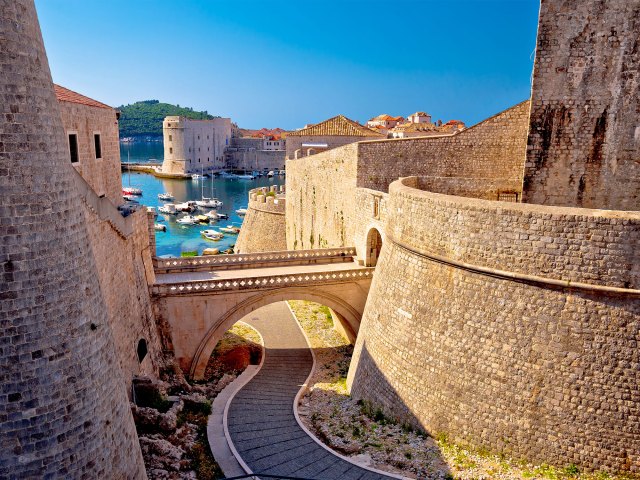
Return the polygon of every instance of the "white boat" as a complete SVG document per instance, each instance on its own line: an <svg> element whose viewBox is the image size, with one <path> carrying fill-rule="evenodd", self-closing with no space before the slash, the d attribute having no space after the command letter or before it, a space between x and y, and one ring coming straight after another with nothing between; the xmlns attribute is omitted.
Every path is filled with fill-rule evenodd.
<svg viewBox="0 0 640 480"><path fill-rule="evenodd" d="M240 208L235 211L239 216L243 216L246 215L247 212L247 208Z"/></svg>
<svg viewBox="0 0 640 480"><path fill-rule="evenodd" d="M274 171L269 171L267 175L269 177L273 177L274 175Z"/></svg>
<svg viewBox="0 0 640 480"><path fill-rule="evenodd" d="M169 192L164 193L158 194L158 198L161 200L165 201L169 201L174 199L174 196Z"/></svg>
<svg viewBox="0 0 640 480"><path fill-rule="evenodd" d="M143 193L141 189L140 188L130 187L123 187L122 190L124 194L141 196Z"/></svg>
<svg viewBox="0 0 640 480"><path fill-rule="evenodd" d="M214 211L210 211L204 214L204 215L209 218L210 223L211 222L214 222L218 220L219 218L218 213Z"/></svg>
<svg viewBox="0 0 640 480"><path fill-rule="evenodd" d="M124 200L131 202L138 203L137 197L131 194L122 194Z"/></svg>
<svg viewBox="0 0 640 480"><path fill-rule="evenodd" d="M192 180L199 180L204 178L204 176L196 173L197 174L192 174L191 177Z"/></svg>
<svg viewBox="0 0 640 480"><path fill-rule="evenodd" d="M157 207L159 211L164 214L177 214L176 205L171 203L170 203Z"/></svg>
<svg viewBox="0 0 640 480"><path fill-rule="evenodd" d="M177 222L183 225L193 225L199 222L197 218L190 215L185 216L177 219Z"/></svg>
<svg viewBox="0 0 640 480"><path fill-rule="evenodd" d="M218 229L222 232L232 234L237 234L240 232L240 228L236 227L232 225L228 225L225 227L221 227Z"/></svg>
<svg viewBox="0 0 640 480"><path fill-rule="evenodd" d="M248 174L238 174L240 175L236 175L235 178L240 179L245 179L252 180L256 178L252 175Z"/></svg>
<svg viewBox="0 0 640 480"><path fill-rule="evenodd" d="M216 241L218 241L224 238L224 234L215 230L211 229L201 230L201 235L205 238L209 240Z"/></svg>
<svg viewBox="0 0 640 480"><path fill-rule="evenodd" d="M166 225L161 224L157 223L154 224L154 229L157 231L161 231L165 232L167 228Z"/></svg>
<svg viewBox="0 0 640 480"><path fill-rule="evenodd" d="M193 212L198 209L195 201L188 201L178 204L175 205L176 210L189 213Z"/></svg>
<svg viewBox="0 0 640 480"><path fill-rule="evenodd" d="M228 219L228 215L223 213L216 213L216 214L219 220L220 219Z"/></svg>
<svg viewBox="0 0 640 480"><path fill-rule="evenodd" d="M209 208L217 208L221 206L222 202L214 198L202 197L202 199L200 200L195 201L196 205L200 207Z"/></svg>

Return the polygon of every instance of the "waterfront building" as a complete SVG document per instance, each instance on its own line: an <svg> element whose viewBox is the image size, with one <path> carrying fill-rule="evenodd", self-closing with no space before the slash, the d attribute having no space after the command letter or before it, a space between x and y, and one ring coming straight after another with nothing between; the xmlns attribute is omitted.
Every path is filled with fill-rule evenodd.
<svg viewBox="0 0 640 480"><path fill-rule="evenodd" d="M410 123L431 123L431 115L425 112L417 112L407 117L407 121Z"/></svg>
<svg viewBox="0 0 640 480"><path fill-rule="evenodd" d="M225 150L229 146L232 135L231 120L227 118L216 118L208 120L196 120L178 116L168 116L163 120L164 159L162 167L162 174L184 174L217 171L225 168Z"/></svg>

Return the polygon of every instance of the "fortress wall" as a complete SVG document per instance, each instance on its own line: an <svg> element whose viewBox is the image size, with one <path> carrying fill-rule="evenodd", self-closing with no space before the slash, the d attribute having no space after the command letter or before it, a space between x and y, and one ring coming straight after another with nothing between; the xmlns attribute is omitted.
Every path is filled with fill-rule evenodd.
<svg viewBox="0 0 640 480"><path fill-rule="evenodd" d="M541 204L628 210L640 210L640 52L640 3L636 0L579 1L575 0L543 0L541 4L532 93L531 128L529 135L523 198L525 202Z"/></svg>
<svg viewBox="0 0 640 480"><path fill-rule="evenodd" d="M285 152L282 150L256 150L252 151L226 151L226 168L245 170L257 170L262 171L266 168L271 171L276 168L281 169L285 167Z"/></svg>
<svg viewBox="0 0 640 480"><path fill-rule="evenodd" d="M33 0L0 0L0 25L3 67L0 71L0 130L2 134L2 153L0 159L0 222L2 233L0 248L0 433L0 478L146 478L143 461L114 346L113 336L107 316L79 195L73 180L75 173L69 161L69 153Z"/></svg>
<svg viewBox="0 0 640 480"><path fill-rule="evenodd" d="M451 197L421 191L396 182L389 189L389 226L361 324L348 380L353 395L383 408L387 414L425 429L432 434L445 433L453 440L535 461L563 465L574 463L583 468L640 471L640 382L638 342L640 327L640 297L637 291L606 292L585 288L566 288L455 264L460 261L557 278L569 276L597 283L638 287L639 271L624 273L620 267L625 256L627 266L636 265L640 215L628 212L582 211L488 201ZM601 232L609 231L610 244L602 243ZM580 257L573 256L574 248L583 249ZM406 185L417 184L416 179L405 179Z"/></svg>
<svg viewBox="0 0 640 480"><path fill-rule="evenodd" d="M106 195L115 205L123 204L118 125L115 110L96 107L64 101L59 101L60 109L63 124L66 134L76 132L78 136L79 162L72 164L91 186L98 195ZM94 142L94 133L101 133L102 158L96 160Z"/></svg>
<svg viewBox="0 0 640 480"><path fill-rule="evenodd" d="M357 208L355 200L357 157L357 144L350 144L322 153L296 160L287 160L286 167L287 174L286 179L287 202L286 213L286 236L288 249L308 249L345 246L353 246Z"/></svg>
<svg viewBox="0 0 640 480"><path fill-rule="evenodd" d="M333 135L324 136L316 135L293 135L289 134L286 138L286 158L289 160L294 159L296 149L302 149L301 156L306 157L308 149L314 147L302 147L302 144L327 144L327 150L336 148L364 140L371 137L357 136ZM319 149L315 148L316 152Z"/></svg>
<svg viewBox="0 0 640 480"><path fill-rule="evenodd" d="M286 203L283 186L274 185L250 190L248 208L244 221L235 246L235 253L249 253L273 251L282 251L287 250L285 217L286 211ZM266 196L267 191L278 192L277 196Z"/></svg>
<svg viewBox="0 0 640 480"><path fill-rule="evenodd" d="M525 101L453 136L368 141L359 143L358 158L358 186L386 192L389 184L401 176L418 175L429 181L432 190L442 193L481 198L498 199L498 192L521 192L529 116L529 101Z"/></svg>
<svg viewBox="0 0 640 480"><path fill-rule="evenodd" d="M85 207L84 214L88 229L91 248L95 260L99 282L113 336L118 359L124 376L123 380L128 389L129 395L132 377L136 375L147 375L156 376L161 365L162 350L155 322L147 280L153 280L152 254L149 241L149 222L145 208L139 210L127 218L132 224L132 234L126 238L116 232L108 222L100 219L96 213ZM148 353L142 362L138 362L137 347L140 339L146 340Z"/></svg>

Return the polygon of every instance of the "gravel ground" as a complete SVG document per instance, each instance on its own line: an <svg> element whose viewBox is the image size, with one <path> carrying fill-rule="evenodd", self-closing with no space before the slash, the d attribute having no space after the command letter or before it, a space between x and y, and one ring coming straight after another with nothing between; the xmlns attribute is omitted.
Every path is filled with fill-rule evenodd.
<svg viewBox="0 0 640 480"><path fill-rule="evenodd" d="M556 468L545 465L534 465L512 460L485 452L466 449L449 441L443 436L432 437L413 430L408 426L400 425L385 417L383 413L362 402L356 402L349 397L346 388L346 377L353 348L334 328L329 309L316 303L303 301L289 301L289 305L307 335L316 356L316 368L309 384L310 390L302 399L299 411L302 421L320 439L334 450L378 469L417 479L447 479L476 480L486 479L511 480L551 479L604 480L638 479L638 476L616 476L603 473L582 473L574 466Z"/></svg>

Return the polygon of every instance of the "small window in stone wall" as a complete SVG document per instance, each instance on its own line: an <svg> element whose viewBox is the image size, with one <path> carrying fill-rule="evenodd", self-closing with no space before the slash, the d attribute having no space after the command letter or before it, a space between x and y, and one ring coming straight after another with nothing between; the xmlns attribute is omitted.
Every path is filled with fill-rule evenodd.
<svg viewBox="0 0 640 480"><path fill-rule="evenodd" d="M374 197L373 206L373 218L378 219L379 219L380 209L380 197Z"/></svg>
<svg viewBox="0 0 640 480"><path fill-rule="evenodd" d="M172 141L172 135L169 135L169 141Z"/></svg>
<svg viewBox="0 0 640 480"><path fill-rule="evenodd" d="M99 134L94 134L95 157L96 159L100 159L102 158L101 145L101 135Z"/></svg>
<svg viewBox="0 0 640 480"><path fill-rule="evenodd" d="M515 192L498 192L498 201L511 202L516 203L518 200L518 194Z"/></svg>
<svg viewBox="0 0 640 480"><path fill-rule="evenodd" d="M173 152L173 150L170 146L169 151L169 153L172 154Z"/></svg>
<svg viewBox="0 0 640 480"><path fill-rule="evenodd" d="M147 341L143 338L138 341L137 350L137 354L139 362L140 363L142 363L148 352L147 343Z"/></svg>
<svg viewBox="0 0 640 480"><path fill-rule="evenodd" d="M77 134L70 134L68 135L69 143L70 155L71 163L77 163L79 160L78 143L78 139Z"/></svg>

